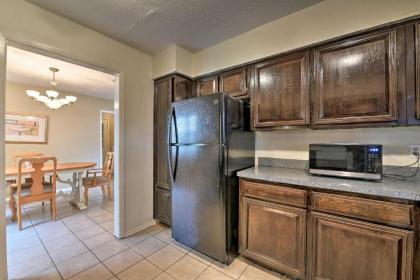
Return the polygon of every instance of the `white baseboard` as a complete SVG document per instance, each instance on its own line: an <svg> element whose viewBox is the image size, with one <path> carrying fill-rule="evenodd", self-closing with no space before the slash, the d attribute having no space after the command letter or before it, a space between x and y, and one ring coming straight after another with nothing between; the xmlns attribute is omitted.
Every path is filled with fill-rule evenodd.
<svg viewBox="0 0 420 280"><path fill-rule="evenodd" d="M125 237L128 237L145 229L157 223L156 222L155 219L144 224L133 228L125 232L123 239Z"/></svg>

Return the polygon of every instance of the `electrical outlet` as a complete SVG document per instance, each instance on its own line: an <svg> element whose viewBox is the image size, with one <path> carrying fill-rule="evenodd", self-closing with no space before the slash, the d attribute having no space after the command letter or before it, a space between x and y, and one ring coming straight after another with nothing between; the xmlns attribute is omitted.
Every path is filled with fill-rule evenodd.
<svg viewBox="0 0 420 280"><path fill-rule="evenodd" d="M410 156L414 158L415 158L419 157L417 156L420 155L420 145L411 145L410 148Z"/></svg>

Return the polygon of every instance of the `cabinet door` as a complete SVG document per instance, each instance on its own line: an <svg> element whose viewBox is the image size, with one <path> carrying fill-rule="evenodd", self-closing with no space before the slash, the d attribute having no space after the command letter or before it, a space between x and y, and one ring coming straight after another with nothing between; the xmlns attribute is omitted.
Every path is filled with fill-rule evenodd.
<svg viewBox="0 0 420 280"><path fill-rule="evenodd" d="M405 280L412 279L413 255L413 232L405 230L363 222L351 219L343 218L336 216L312 212L310 215L310 234L312 243L310 251L311 279L324 280Z"/></svg>
<svg viewBox="0 0 420 280"><path fill-rule="evenodd" d="M165 189L157 188L159 187L155 188L155 219L156 219L163 223L167 225L171 225L171 191Z"/></svg>
<svg viewBox="0 0 420 280"><path fill-rule="evenodd" d="M420 22L413 22L406 25L406 63L407 99L407 121L409 125L420 125Z"/></svg>
<svg viewBox="0 0 420 280"><path fill-rule="evenodd" d="M155 82L155 127L154 125L155 134L155 186L162 188L170 189L170 186L168 172L168 152L167 143L168 135L167 137L168 125L168 112L171 101L172 93L172 78L170 77Z"/></svg>
<svg viewBox="0 0 420 280"><path fill-rule="evenodd" d="M191 80L188 79L180 76L174 76L173 81L174 85L172 102L190 98L192 94L192 84Z"/></svg>
<svg viewBox="0 0 420 280"><path fill-rule="evenodd" d="M257 128L296 125L306 125L310 123L309 108L309 52L302 52L295 54L287 55L277 59L261 63L255 65L254 72L253 95L253 108L254 126Z"/></svg>
<svg viewBox="0 0 420 280"><path fill-rule="evenodd" d="M219 87L221 92L227 92L230 96L235 97L242 97L247 96L247 72L246 68L241 68L229 71L220 74L219 79L220 80Z"/></svg>
<svg viewBox="0 0 420 280"><path fill-rule="evenodd" d="M388 122L397 121L399 116L399 100L398 96L399 86L404 88L403 78L405 65L403 56L404 50L404 28L396 28L341 41L314 49L314 114L313 119L315 125L332 124L366 123L373 122ZM400 94L404 94L405 89L400 87ZM404 103L401 98L400 102Z"/></svg>
<svg viewBox="0 0 420 280"><path fill-rule="evenodd" d="M305 274L306 219L306 211L298 208L285 206L244 197L241 199L240 214L240 251L243 255L268 266L297 278L303 278Z"/></svg>
<svg viewBox="0 0 420 280"><path fill-rule="evenodd" d="M196 92L197 96L203 96L213 94L218 92L219 91L218 84L218 77L217 75L215 76L205 77L197 80L196 83Z"/></svg>

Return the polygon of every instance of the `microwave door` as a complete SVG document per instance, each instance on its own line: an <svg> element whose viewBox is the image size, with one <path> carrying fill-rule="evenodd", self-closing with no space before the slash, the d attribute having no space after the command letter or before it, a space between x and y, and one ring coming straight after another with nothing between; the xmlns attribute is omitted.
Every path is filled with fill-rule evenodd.
<svg viewBox="0 0 420 280"><path fill-rule="evenodd" d="M363 147L357 146L332 145L328 146L324 145L319 147L313 147L310 152L311 154L310 159L310 163L311 169L321 169L338 171L349 172L364 172L365 168L364 164L365 160L365 152Z"/></svg>

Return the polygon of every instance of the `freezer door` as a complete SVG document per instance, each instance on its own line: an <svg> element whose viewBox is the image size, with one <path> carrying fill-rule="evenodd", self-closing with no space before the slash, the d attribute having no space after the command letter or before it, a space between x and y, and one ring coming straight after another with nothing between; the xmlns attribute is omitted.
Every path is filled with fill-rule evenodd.
<svg viewBox="0 0 420 280"><path fill-rule="evenodd" d="M225 185L221 173L223 153L223 147L218 145L181 145L177 147L177 163L174 172L172 187L172 233L175 240L219 261L226 262L226 231L225 227L226 223L225 206L226 197Z"/></svg>
<svg viewBox="0 0 420 280"><path fill-rule="evenodd" d="M207 144L216 144L221 143L221 124L222 120L221 107L224 99L222 94L216 94L212 95L206 96L175 102L172 105L172 110L170 118L170 123L169 144L192 144L196 143Z"/></svg>

